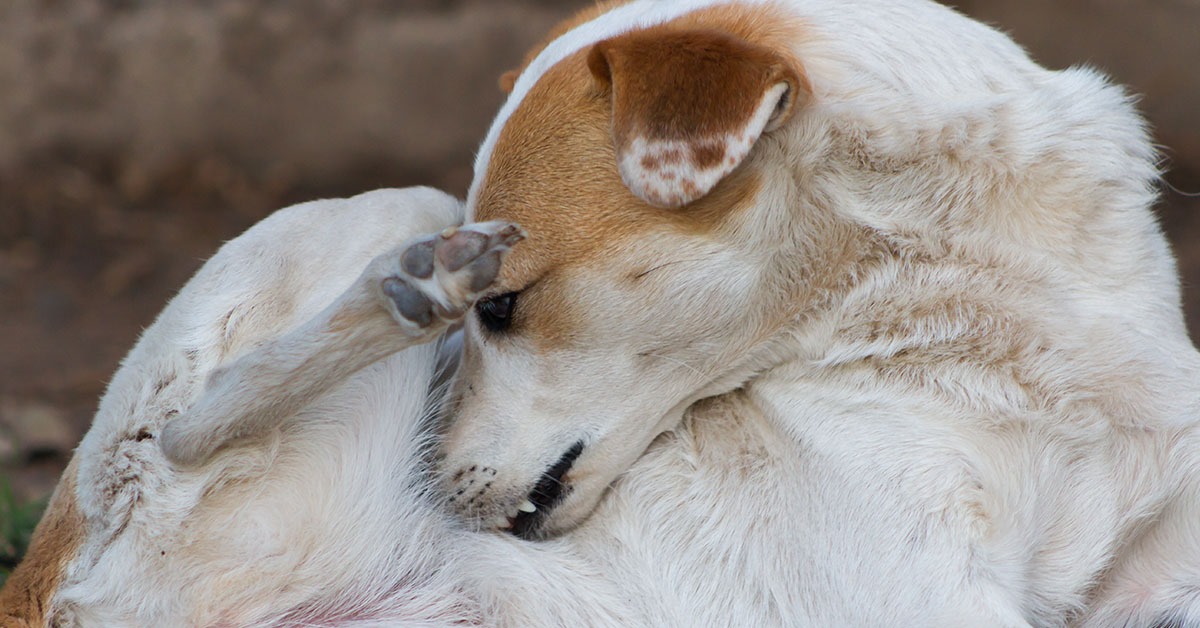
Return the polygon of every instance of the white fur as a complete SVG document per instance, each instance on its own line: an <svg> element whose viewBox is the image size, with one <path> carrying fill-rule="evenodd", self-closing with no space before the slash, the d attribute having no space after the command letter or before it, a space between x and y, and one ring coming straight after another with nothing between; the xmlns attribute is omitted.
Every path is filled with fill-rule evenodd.
<svg viewBox="0 0 1200 628"><path fill-rule="evenodd" d="M688 550L626 582L629 594L658 577L687 590L682 574L709 564L739 565L740 592L761 591L777 619L803 625L1146 625L1168 620L1200 625L1196 494L1200 487L1200 358L1185 334L1173 261L1152 213L1156 161L1142 121L1125 94L1088 69L1045 71L1002 35L930 2L774 2L799 17L804 33L791 52L806 68L814 97L745 160L764 182L754 205L706 235L652 232L600 249L593 263L556 271L554 302L573 313L571 349L539 349L529 328L492 342L478 325L468 325L466 342L475 355L458 385L465 396L445 446L447 475L474 463L497 470L497 483L463 515L505 514L571 442L587 444L568 475L570 492L549 515L544 531L604 538L626 528ZM542 74L573 50L709 3L642 2L618 8L563 35L528 66L483 144L467 213L473 212L501 130ZM719 604L723 593L704 588L694 599L701 614ZM636 268L662 268L635 288L624 277ZM695 401L717 395L715 417ZM731 450L730 457L706 456L706 448Z"/></svg>
<svg viewBox="0 0 1200 628"><path fill-rule="evenodd" d="M755 206L710 242L665 236L622 253L648 266L672 262L648 279L656 299L634 300L616 290L604 266L573 280L564 299L582 298L630 329L656 328L644 370L632 371L631 343L597 343L597 352L550 356L518 351L490 357L474 381L486 406L468 407L452 429L476 421L466 451L497 456L497 470L516 486L557 457L578 431L557 419L585 417L594 478L560 514L575 528L540 544L473 530L448 516L427 483L427 391L435 380L436 346L416 344L337 380L295 415L195 468L170 465L152 434L200 400L211 373L311 322L346 293L372 259L412 237L459 221L459 205L432 191L383 192L285 209L221 250L147 331L119 370L80 449L76 500L87 521L86 538L52 600L55 619L69 625L735 625L1142 626L1171 615L1186 625L1200 623L1200 489L1197 484L1200 360L1184 334L1173 262L1151 214L1154 154L1126 96L1089 70L1043 71L1003 36L929 2L781 2L802 17L815 35L796 45L814 90L813 102L745 159L766 181ZM589 43L711 3L641 1L616 9L554 42L527 68L483 144L471 204L503 124L544 70ZM806 262L847 233L869 233L880 253L841 290L785 297L797 307L779 328L756 309L780 288L822 278ZM949 361L937 351L978 340L978 351ZM993 351L1012 352L1011 370L998 369ZM652 324L666 315L678 324L668 335ZM528 443L511 461L506 442Z"/></svg>

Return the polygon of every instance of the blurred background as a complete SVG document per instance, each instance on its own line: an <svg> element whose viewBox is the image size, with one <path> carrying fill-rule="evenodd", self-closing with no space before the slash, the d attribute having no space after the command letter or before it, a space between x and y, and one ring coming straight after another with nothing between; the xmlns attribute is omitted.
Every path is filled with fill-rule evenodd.
<svg viewBox="0 0 1200 628"><path fill-rule="evenodd" d="M0 497L0 528L5 524L5 499L19 505L47 494L90 420L98 398L119 360L172 294L217 246L280 206L317 197L341 196L383 186L435 185L462 197L470 178L474 151L502 98L496 82L553 24L590 1L552 0L0 0L0 470L13 494ZM1160 215L1180 259L1193 338L1200 337L1200 197L1200 174L1200 2L1192 0L961 0L959 9L1008 31L1043 63L1054 68L1083 63L1101 68L1136 91L1169 160Z"/></svg>

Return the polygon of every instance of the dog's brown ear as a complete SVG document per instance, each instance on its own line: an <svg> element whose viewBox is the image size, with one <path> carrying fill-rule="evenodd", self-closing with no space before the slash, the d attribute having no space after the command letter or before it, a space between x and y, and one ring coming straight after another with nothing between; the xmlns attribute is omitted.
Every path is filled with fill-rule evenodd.
<svg viewBox="0 0 1200 628"><path fill-rule="evenodd" d="M678 207L706 195L714 185L738 166L763 132L772 130L786 121L799 101L807 100L811 91L798 65L772 50L715 30L671 30L652 28L623 35L597 43L589 53L588 67L602 87L610 90L612 102L612 129L619 168L623 181L635 195L651 204L664 207Z"/></svg>

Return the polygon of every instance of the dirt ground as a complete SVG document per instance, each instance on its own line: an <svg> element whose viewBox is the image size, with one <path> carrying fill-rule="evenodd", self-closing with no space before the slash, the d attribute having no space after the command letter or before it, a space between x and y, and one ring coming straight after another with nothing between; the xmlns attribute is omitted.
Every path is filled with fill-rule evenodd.
<svg viewBox="0 0 1200 628"><path fill-rule="evenodd" d="M461 195L469 181L472 151L501 97L493 83L551 24L585 2L327 2L316 0L251 4L234 0L153 4L112 0L14 0L0 9L0 149L0 468L24 499L49 492L120 359L170 296L217 246L283 204L319 197L347 195L378 187L428 183ZM1010 29L1052 66L1083 60L1108 68L1147 94L1147 110L1174 157L1159 212L1180 261L1192 337L1200 333L1200 157L1194 154L1195 74L1184 57L1177 82L1156 74L1148 87L1137 63L1104 38L1117 30L1128 31L1130 2L1056 3L1090 15L1108 10L1111 23L1087 23L1093 37L1064 43L1038 16L1035 2L981 2L977 13ZM1146 27L1172 33L1172 23L1155 12ZM1150 48L1177 45L1160 38L1145 43Z"/></svg>

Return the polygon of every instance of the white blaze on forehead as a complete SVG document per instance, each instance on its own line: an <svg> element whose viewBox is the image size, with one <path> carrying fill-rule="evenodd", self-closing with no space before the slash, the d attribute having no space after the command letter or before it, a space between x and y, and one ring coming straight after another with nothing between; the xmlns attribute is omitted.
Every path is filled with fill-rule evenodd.
<svg viewBox="0 0 1200 628"><path fill-rule="evenodd" d="M521 73L514 85L511 94L499 111L477 154L473 180L467 198L467 221L474 220L475 204L480 184L486 174L492 152L504 125L542 75L559 62L574 53L600 41L634 30L662 24L697 10L712 6L736 3L731 0L639 0L604 13L598 17L575 28L550 43ZM750 5L766 3L771 0L738 0L736 4Z"/></svg>

